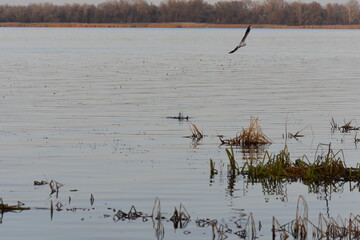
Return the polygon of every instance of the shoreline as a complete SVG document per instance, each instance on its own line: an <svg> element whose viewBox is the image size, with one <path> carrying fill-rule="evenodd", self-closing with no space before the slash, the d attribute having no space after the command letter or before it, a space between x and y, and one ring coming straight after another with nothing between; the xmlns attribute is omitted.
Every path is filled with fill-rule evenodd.
<svg viewBox="0 0 360 240"><path fill-rule="evenodd" d="M245 28L250 24L214 24L206 23L184 22L157 23L31 23L9 22L0 23L0 27L49 27L53 28L57 27L64 28L71 28L75 27L80 28ZM265 28L288 29L360 29L360 25L312 25L292 26L286 25L264 24L253 24L253 28Z"/></svg>

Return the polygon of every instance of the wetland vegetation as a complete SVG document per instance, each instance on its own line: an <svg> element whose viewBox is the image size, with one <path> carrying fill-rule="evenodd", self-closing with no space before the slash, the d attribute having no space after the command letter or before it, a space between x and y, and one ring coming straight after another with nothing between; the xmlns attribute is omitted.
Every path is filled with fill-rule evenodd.
<svg viewBox="0 0 360 240"><path fill-rule="evenodd" d="M359 32L354 30L254 29L245 48L239 54L228 56L228 49L240 35L237 29L143 28L1 28L1 60L2 112L0 124L0 176L3 211L1 229L3 238L47 240L50 235L53 239L168 239L229 239L249 238L264 239L307 236L336 236L345 238L356 234L359 187L357 178L358 164L358 111L358 87L358 71ZM307 214L302 212L307 205Z"/></svg>

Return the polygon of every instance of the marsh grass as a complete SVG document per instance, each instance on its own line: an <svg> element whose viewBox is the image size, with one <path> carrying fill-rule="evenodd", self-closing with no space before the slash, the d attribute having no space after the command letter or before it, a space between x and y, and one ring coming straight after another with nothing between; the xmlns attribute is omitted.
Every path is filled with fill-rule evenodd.
<svg viewBox="0 0 360 240"><path fill-rule="evenodd" d="M276 234L279 233L279 239L287 239L290 235L295 239L303 240L308 239L359 239L360 235L360 216L358 215L350 214L349 219L344 219L339 216L335 219L336 218L325 218L320 212L318 219L317 224L309 220L308 215L308 207L305 199L303 196L299 196L297 203L296 214L295 219L285 224L281 225L277 219L273 216L272 231L272 239L276 239Z"/></svg>
<svg viewBox="0 0 360 240"><path fill-rule="evenodd" d="M242 146L261 145L270 144L272 143L270 139L264 134L260 126L258 117L251 117L250 119L250 123L248 128L242 128L242 129L241 133L236 136L236 137L228 139L224 139L220 136L219 138L222 144L230 145L231 146Z"/></svg>
<svg viewBox="0 0 360 240"><path fill-rule="evenodd" d="M331 144L319 144L315 156L314 161L310 162L308 158L304 155L302 158L298 158L294 161L291 160L287 146L277 154L271 154L267 151L265 151L263 158L260 162L250 159L245 162L241 169L239 167L235 159L234 152L232 148L225 150L229 160L229 173L238 175L241 174L247 177L251 181L258 182L263 180L267 182L292 181L301 180L304 184L328 183L342 181L360 181L360 167L359 163L356 167L346 167L344 156L342 149L336 152L331 148Z"/></svg>
<svg viewBox="0 0 360 240"><path fill-rule="evenodd" d="M229 149L225 149L226 152L229 160L228 170L228 174L231 175L237 174L236 175L240 174L240 170L238 165L235 159L235 156L233 148L231 147L229 151Z"/></svg>
<svg viewBox="0 0 360 240"><path fill-rule="evenodd" d="M279 180L284 179L293 181L300 180L307 183L316 182L347 181L351 181L360 180L360 166L348 168L345 163L342 150L334 152L330 144L326 145L328 150L324 153L318 153L324 144L318 146L316 153L316 156L313 163L310 162L306 156L297 159L293 162L290 158L290 154L286 145L283 150L281 150L279 154L271 155L266 151L264 155L263 159L260 163L256 164L252 161L247 161L243 167L241 173L253 180L263 179L274 180Z"/></svg>

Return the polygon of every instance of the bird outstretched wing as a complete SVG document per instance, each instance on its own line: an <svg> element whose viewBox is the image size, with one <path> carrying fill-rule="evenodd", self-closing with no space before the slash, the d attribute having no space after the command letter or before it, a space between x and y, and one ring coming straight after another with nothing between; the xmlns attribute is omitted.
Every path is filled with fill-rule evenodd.
<svg viewBox="0 0 360 240"><path fill-rule="evenodd" d="M239 46L237 46L234 50L230 51L229 54L233 53L239 49Z"/></svg>
<svg viewBox="0 0 360 240"><path fill-rule="evenodd" d="M246 39L251 29L251 24L247 29L241 41L241 42L245 42Z"/></svg>
<svg viewBox="0 0 360 240"><path fill-rule="evenodd" d="M229 52L229 54L233 53L239 49L239 48L245 46L245 44L246 46L245 41L251 29L252 25L249 25L239 45L233 50Z"/></svg>

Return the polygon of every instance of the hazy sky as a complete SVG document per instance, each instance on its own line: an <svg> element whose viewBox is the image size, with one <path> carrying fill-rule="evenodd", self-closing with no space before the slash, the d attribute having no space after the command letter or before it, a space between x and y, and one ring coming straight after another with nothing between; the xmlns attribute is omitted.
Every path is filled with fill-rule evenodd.
<svg viewBox="0 0 360 240"><path fill-rule="evenodd" d="M59 5L61 5L65 3L78 3L82 4L85 3L96 4L94 5L107 1L105 0L0 0L0 4L21 5L27 5L31 3L42 3L47 2ZM315 0L317 2L318 2L323 5L327 4L328 3L345 3L348 1L346 0ZM165 0L146 0L146 2L151 3L152 3L156 5ZM206 2L213 3L220 1L221 0L205 0ZM313 0L298 0L301 2L308 3L313 1L315 1ZM293 0L284 0L287 1L295 1ZM262 0L257 0L260 1L264 1Z"/></svg>

